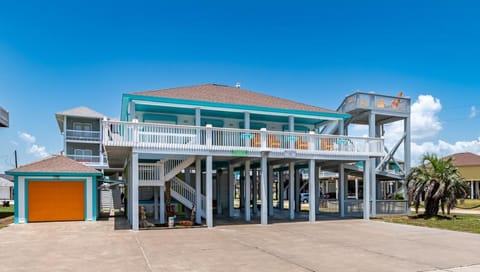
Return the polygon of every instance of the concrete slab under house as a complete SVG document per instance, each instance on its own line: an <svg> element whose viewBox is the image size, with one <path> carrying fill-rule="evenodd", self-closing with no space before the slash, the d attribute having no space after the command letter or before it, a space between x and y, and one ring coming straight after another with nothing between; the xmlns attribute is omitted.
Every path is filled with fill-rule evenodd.
<svg viewBox="0 0 480 272"><path fill-rule="evenodd" d="M14 212L14 223L20 223L59 221L95 221L97 217L97 179L102 173L85 165L64 156L58 155L13 169L5 172L14 177L14 199L15 203Z"/></svg>

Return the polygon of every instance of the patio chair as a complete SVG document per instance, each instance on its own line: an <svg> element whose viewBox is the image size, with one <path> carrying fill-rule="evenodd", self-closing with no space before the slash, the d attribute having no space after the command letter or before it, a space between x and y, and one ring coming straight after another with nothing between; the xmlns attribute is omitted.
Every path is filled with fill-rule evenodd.
<svg viewBox="0 0 480 272"><path fill-rule="evenodd" d="M255 133L251 141L251 146L254 147L261 147L261 137L259 133Z"/></svg>
<svg viewBox="0 0 480 272"><path fill-rule="evenodd" d="M308 149L308 142L303 141L302 138L298 138L298 139L295 144L296 149Z"/></svg>
<svg viewBox="0 0 480 272"><path fill-rule="evenodd" d="M267 140L268 144L268 147L276 148L280 148L281 144L280 140L279 140L274 136L276 135L269 135Z"/></svg>
<svg viewBox="0 0 480 272"><path fill-rule="evenodd" d="M333 150L334 148L334 144L332 140L327 138L323 138L321 141L321 150Z"/></svg>
<svg viewBox="0 0 480 272"><path fill-rule="evenodd" d="M384 108L386 107L385 102L385 100L383 99L378 99L376 103L376 107L379 108Z"/></svg>

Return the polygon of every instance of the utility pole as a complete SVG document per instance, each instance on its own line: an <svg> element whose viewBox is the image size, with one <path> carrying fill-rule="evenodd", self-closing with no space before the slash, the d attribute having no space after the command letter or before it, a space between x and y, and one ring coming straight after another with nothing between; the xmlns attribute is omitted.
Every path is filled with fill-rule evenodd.
<svg viewBox="0 0 480 272"><path fill-rule="evenodd" d="M18 150L14 150L15 165L15 168L18 168L17 151Z"/></svg>

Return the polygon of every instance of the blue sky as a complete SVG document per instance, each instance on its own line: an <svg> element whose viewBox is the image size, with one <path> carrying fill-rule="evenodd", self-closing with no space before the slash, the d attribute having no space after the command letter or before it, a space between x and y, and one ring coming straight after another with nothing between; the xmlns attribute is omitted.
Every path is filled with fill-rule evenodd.
<svg viewBox="0 0 480 272"><path fill-rule="evenodd" d="M480 6L471 1L284 1L124 1L37 1L1 1L0 9L0 105L10 111L11 127L0 131L0 172L13 167L13 151L17 148L20 164L28 163L48 154L58 154L62 148L62 139L53 113L84 105L111 117L119 116L121 93L207 83L234 85L238 81L244 88L328 108L335 109L346 95L358 90L397 95L400 90L418 104L412 123L416 136L413 144L414 156L426 151L442 153L465 151L480 152L480 128L476 112L480 107L480 79L478 71L480 40Z"/></svg>

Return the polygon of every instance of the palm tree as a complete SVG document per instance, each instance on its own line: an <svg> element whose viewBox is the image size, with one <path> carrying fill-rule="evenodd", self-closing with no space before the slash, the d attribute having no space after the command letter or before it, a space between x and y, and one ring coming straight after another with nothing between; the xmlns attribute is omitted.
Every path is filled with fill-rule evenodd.
<svg viewBox="0 0 480 272"><path fill-rule="evenodd" d="M422 159L424 163L420 166L412 169L407 178L410 198L413 202L417 213L423 195L425 208L425 216L429 217L437 215L440 208L442 209L442 213L445 214L445 206L447 209L447 214L450 214L450 210L455 207L457 198L464 198L468 189L466 182L460 175L456 167L453 166L451 158L442 159L433 154L425 154Z"/></svg>

